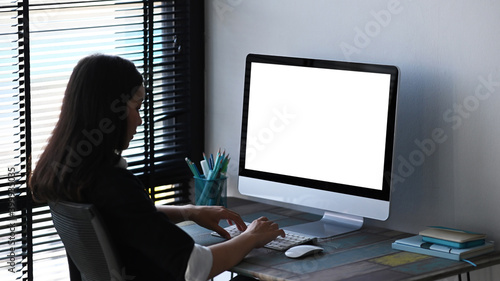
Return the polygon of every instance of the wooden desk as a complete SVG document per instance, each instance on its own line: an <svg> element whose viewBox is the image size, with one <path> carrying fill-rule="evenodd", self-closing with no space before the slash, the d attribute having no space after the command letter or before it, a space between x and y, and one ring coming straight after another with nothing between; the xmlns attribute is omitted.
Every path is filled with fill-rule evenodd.
<svg viewBox="0 0 500 281"><path fill-rule="evenodd" d="M500 264L500 251L470 259L477 267L465 262L461 262L412 253L393 250L390 245L394 240L410 236L411 234L379 228L363 227L361 230L331 238L319 240L317 244L324 248L324 252L319 254L300 259L289 259L281 252L263 248L253 250L241 263L234 267L231 271L249 276L253 276L263 280L302 280L313 281L326 280L330 281L337 280L434 280L457 275L478 269ZM265 216L275 221L282 227L320 219L318 216L297 211L248 201L234 198L229 198L227 207L241 214L245 221L250 221L261 216ZM210 231L198 226L194 223L186 222L180 226L193 237L198 244L209 245L221 242L223 239L212 236Z"/></svg>

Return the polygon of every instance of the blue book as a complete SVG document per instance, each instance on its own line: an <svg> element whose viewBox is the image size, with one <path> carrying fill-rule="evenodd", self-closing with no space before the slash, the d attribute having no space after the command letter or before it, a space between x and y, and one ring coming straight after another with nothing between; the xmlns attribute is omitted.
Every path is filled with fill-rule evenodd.
<svg viewBox="0 0 500 281"><path fill-rule="evenodd" d="M494 251L494 244L491 242L486 242L482 245L473 247L460 249L432 243L426 242L422 240L422 236L417 235L410 237L406 238L397 240L392 243L392 248L397 250L401 250L411 252L428 255L459 261Z"/></svg>
<svg viewBox="0 0 500 281"><path fill-rule="evenodd" d="M425 242L447 246L449 247L462 249L465 248L469 248L482 245L485 244L485 239L481 239L472 241L462 242L456 242L432 237L422 236L422 240Z"/></svg>

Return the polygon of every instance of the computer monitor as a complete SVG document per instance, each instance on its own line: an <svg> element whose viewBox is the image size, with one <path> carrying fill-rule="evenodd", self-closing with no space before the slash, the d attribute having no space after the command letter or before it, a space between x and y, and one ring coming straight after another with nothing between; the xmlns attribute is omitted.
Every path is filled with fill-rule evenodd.
<svg viewBox="0 0 500 281"><path fill-rule="evenodd" d="M248 54L246 61L238 183L240 193L251 197L281 202L291 207L295 205L309 207L324 211L323 219L315 222L288 228L292 230L317 237L328 237L359 229L366 218L385 220L389 217L393 152L396 118L396 108L399 74L398 68L394 66L252 54Z"/></svg>

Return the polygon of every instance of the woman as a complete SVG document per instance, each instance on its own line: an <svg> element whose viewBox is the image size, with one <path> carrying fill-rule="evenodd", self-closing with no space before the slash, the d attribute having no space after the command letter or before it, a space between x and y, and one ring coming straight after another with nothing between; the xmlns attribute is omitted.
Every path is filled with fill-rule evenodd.
<svg viewBox="0 0 500 281"><path fill-rule="evenodd" d="M59 200L90 203L96 206L109 228L125 266L127 276L135 276L134 280L206 280L236 265L252 248L261 247L278 236L284 236L284 232L275 224L263 218L253 221L247 228L239 215L223 207L183 206L154 206L140 181L127 170L125 160L119 155L126 148L142 121L138 112L145 97L142 77L132 62L119 57L97 54L82 59L74 69L67 86L59 120L45 150L41 156L30 179L30 186L34 199L42 202ZM228 238L228 233L217 224L223 218L246 231L239 236L216 245L205 247L195 244L191 237L174 224L184 220L191 220Z"/></svg>

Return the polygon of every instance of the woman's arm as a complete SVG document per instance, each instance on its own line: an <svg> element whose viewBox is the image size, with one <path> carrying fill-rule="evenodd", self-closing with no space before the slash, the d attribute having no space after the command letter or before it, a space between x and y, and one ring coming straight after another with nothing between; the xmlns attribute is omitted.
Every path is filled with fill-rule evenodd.
<svg viewBox="0 0 500 281"><path fill-rule="evenodd" d="M177 223L188 220L192 220L199 225L208 229L215 231L228 240L230 237L226 230L219 225L220 220L227 220L229 224L236 224L239 230L243 231L246 229L246 225L241 218L240 215L230 210L220 206L197 206L193 205L175 206L167 206L163 205L161 206L157 206L157 210L166 214L170 221Z"/></svg>
<svg viewBox="0 0 500 281"><path fill-rule="evenodd" d="M208 247L212 253L213 261L212 267L208 278L211 278L229 269L240 262L252 249L262 247L279 236L285 237L284 231L280 229L277 224L264 217L255 220L247 227L241 218L239 214L220 206L202 206L187 205L183 206L157 206L158 210L165 213L171 221L175 223L187 220L191 220L195 222L199 225L217 232L228 240L224 242L210 246ZM218 224L223 218L232 224L234 222L243 233L236 237L231 239L228 233Z"/></svg>
<svg viewBox="0 0 500 281"><path fill-rule="evenodd" d="M161 206L156 206L157 210L167 215L167 216L172 223L177 223L188 220L191 212L191 209L196 206L190 205L180 206L160 205Z"/></svg>
<svg viewBox="0 0 500 281"><path fill-rule="evenodd" d="M237 264L253 249L262 247L277 237L280 236L284 237L285 235L284 231L278 227L276 223L269 221L266 217L261 217L250 224L245 232L236 237L221 243L213 245L209 247L212 253L213 259L213 263L209 278L211 278L229 269Z"/></svg>

